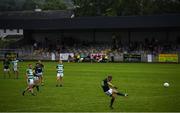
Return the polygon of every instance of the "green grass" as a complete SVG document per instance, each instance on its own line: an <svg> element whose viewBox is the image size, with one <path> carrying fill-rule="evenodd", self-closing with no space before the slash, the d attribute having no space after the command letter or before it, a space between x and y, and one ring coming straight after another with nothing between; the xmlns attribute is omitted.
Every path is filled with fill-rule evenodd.
<svg viewBox="0 0 180 113"><path fill-rule="evenodd" d="M3 71L0 72L0 111L28 111L26 112L35 111L67 111L82 112L91 111L100 112L98 111L105 112L115 111L118 112L129 112L133 111L138 112L142 111L151 112L149 111L157 112L161 112L180 111L180 64L161 64L129 63L96 63L92 64L88 63L64 63L65 70L64 75L64 87L55 87L56 81L56 70L55 72L56 62L44 62L45 68L44 77L45 75L45 86L40 87L40 92L37 93L37 96L32 96L28 93L24 96L20 95L26 86L26 81L24 76L27 64L31 62L20 62L20 79L16 80L12 79L3 79ZM109 106L110 97L106 96L103 92L100 86L101 81L105 78L107 74L113 74L113 83L118 87L120 91L129 93L129 97L117 97L114 104L114 109L110 111ZM170 83L170 87L165 89L162 85L166 81ZM2 70L2 64L0 67Z"/></svg>

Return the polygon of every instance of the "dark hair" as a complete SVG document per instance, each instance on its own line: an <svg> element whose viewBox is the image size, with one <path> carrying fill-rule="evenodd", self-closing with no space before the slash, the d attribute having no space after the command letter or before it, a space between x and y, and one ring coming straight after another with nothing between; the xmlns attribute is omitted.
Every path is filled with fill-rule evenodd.
<svg viewBox="0 0 180 113"><path fill-rule="evenodd" d="M107 77L112 79L112 76L111 75L107 75L109 76Z"/></svg>

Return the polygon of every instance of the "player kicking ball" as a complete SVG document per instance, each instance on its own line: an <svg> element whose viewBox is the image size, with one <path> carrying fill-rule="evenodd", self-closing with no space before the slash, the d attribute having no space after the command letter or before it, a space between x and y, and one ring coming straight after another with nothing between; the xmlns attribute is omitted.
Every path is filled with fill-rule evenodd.
<svg viewBox="0 0 180 113"><path fill-rule="evenodd" d="M61 60L60 60L57 66L56 65L57 75L57 82L56 87L60 86L61 88L63 84L63 80L64 72L63 74L64 70L64 67Z"/></svg>
<svg viewBox="0 0 180 113"><path fill-rule="evenodd" d="M24 96L26 91L32 92L30 93L34 96L35 96L33 92L34 80L34 75L33 71L32 64L30 64L29 63L28 68L26 71L26 75L27 85L28 85L26 89L23 91L22 95Z"/></svg>
<svg viewBox="0 0 180 113"><path fill-rule="evenodd" d="M110 106L109 106L112 110L113 108L113 104L115 100L116 96L116 95L121 96L128 96L128 94L124 94L119 92L118 90L117 92L117 86L116 88L113 84L112 86L111 80L112 82L112 77L110 74L107 78L102 81L102 86L103 90L105 93L106 94L111 97Z"/></svg>

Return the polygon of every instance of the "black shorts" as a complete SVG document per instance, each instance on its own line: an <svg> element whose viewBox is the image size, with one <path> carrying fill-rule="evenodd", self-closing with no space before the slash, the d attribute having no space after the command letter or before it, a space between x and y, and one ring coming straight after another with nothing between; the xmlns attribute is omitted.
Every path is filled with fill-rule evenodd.
<svg viewBox="0 0 180 113"><path fill-rule="evenodd" d="M9 66L4 66L4 69L9 69Z"/></svg>

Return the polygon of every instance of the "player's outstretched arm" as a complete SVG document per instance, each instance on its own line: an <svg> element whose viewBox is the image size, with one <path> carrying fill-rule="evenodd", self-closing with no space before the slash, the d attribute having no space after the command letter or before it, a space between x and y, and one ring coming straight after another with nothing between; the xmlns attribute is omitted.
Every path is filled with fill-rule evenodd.
<svg viewBox="0 0 180 113"><path fill-rule="evenodd" d="M115 86L110 82L108 82L109 87L114 88Z"/></svg>

